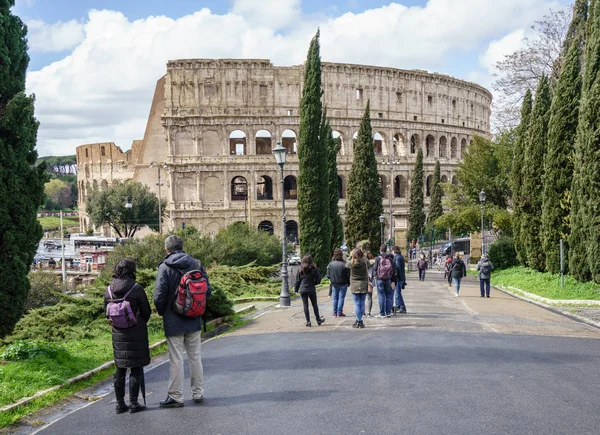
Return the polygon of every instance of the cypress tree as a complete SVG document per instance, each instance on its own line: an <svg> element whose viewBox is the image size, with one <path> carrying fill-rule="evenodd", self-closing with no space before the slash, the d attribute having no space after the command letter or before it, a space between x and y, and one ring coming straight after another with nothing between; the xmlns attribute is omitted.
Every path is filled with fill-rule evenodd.
<svg viewBox="0 0 600 435"><path fill-rule="evenodd" d="M0 292L0 337L9 334L23 313L30 286L27 276L40 240L43 234L41 227L37 220L37 210L44 200L45 165L35 167L37 156L35 148L37 136L38 123L34 116L34 98L25 95L25 76L29 60L27 53L26 27L19 17L12 15L10 9L14 4L14 0L0 0L0 215L0 275L4 278Z"/></svg>
<svg viewBox="0 0 600 435"><path fill-rule="evenodd" d="M341 245L343 241L343 226L339 210L339 187L337 167L337 155L340 148L340 144L339 139L332 138L332 129L328 119L322 136L325 140L328 153L328 183L329 205L329 219L331 227L331 237L330 252ZM323 119L326 119L325 114Z"/></svg>
<svg viewBox="0 0 600 435"><path fill-rule="evenodd" d="M442 191L440 183L440 164L438 159L436 162L433 178L432 192L431 192L429 212L429 221L432 225L443 214L442 201Z"/></svg>
<svg viewBox="0 0 600 435"><path fill-rule="evenodd" d="M551 95L548 77L543 74L538 83L532 112L529 136L525 152L525 159L522 170L522 185L521 196L523 200L523 204L521 219L521 238L526 250L526 265L541 272L545 267L545 254L543 250L541 236L541 222L543 187L542 182L544 175L543 164L547 146L547 137L551 100Z"/></svg>
<svg viewBox="0 0 600 435"><path fill-rule="evenodd" d="M299 147L298 151L299 165L298 192L298 206L301 252L312 256L318 267L323 268L329 263L330 253L330 239L329 208L323 206L329 202L327 185L327 152L320 137L322 111L321 68L319 30L311 41L305 65L304 81L300 109Z"/></svg>
<svg viewBox="0 0 600 435"><path fill-rule="evenodd" d="M526 251L522 242L521 235L521 224L522 200L521 196L522 182L522 171L525 154L525 150L529 135L529 128L531 119L532 105L533 104L531 91L528 89L525 94L522 105L521 112L521 122L517 129L517 136L514 151L510 178L510 182L512 194L513 212L512 224L514 241L518 259L521 264L525 265Z"/></svg>
<svg viewBox="0 0 600 435"><path fill-rule="evenodd" d="M569 232L568 219L571 210L566 200L570 195L573 174L574 146L577 130L582 82L581 65L587 15L587 0L577 0L574 9L573 18L563 47L562 66L554 89L548 129L548 147L544 163L544 182L542 220L543 249L546 255L546 269L552 273L560 273L560 258L559 239L568 237Z"/></svg>
<svg viewBox="0 0 600 435"><path fill-rule="evenodd" d="M425 219L423 190L423 153L420 147L417 152L417 157L413 171L411 182L409 217L409 228L408 237L409 241L416 239L420 236L424 228Z"/></svg>
<svg viewBox="0 0 600 435"><path fill-rule="evenodd" d="M350 173L347 191L346 214L346 239L349 247L355 247L358 242L364 240L369 240L372 248L379 246L381 242L381 234L379 217L383 212L382 191L379 185L379 177L373 144L373 137L370 116L370 101L367 102L357 137L353 144L354 158Z"/></svg>

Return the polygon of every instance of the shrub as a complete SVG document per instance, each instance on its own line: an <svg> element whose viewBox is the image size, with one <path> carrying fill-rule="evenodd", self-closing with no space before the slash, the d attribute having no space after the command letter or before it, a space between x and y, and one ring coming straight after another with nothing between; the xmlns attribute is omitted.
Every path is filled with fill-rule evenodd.
<svg viewBox="0 0 600 435"><path fill-rule="evenodd" d="M517 256L514 244L513 238L508 236L502 236L489 246L489 257L492 263L497 270L506 269L518 264Z"/></svg>
<svg viewBox="0 0 600 435"><path fill-rule="evenodd" d="M40 271L34 271L29 273L29 279L31 287L25 306L25 311L27 312L32 309L48 306L56 305L60 300L60 294L61 290L60 285L60 277L50 272Z"/></svg>
<svg viewBox="0 0 600 435"><path fill-rule="evenodd" d="M205 316L207 320L226 316L234 314L233 305L232 301L228 297L226 293L221 289L217 287L213 289L213 292L211 296L208 300L207 305Z"/></svg>
<svg viewBox="0 0 600 435"><path fill-rule="evenodd" d="M247 223L237 222L219 231L214 240L213 253L213 261L220 265L239 266L245 265L252 262L259 266L269 266L281 262L282 254L282 249L280 240L277 237L269 235L266 231L251 228Z"/></svg>
<svg viewBox="0 0 600 435"><path fill-rule="evenodd" d="M55 358L59 353L67 351L63 347L54 343L50 343L43 341L38 342L31 340L18 340L8 346L0 356L1 359L7 361L21 361L31 359L37 356L46 356L50 358Z"/></svg>

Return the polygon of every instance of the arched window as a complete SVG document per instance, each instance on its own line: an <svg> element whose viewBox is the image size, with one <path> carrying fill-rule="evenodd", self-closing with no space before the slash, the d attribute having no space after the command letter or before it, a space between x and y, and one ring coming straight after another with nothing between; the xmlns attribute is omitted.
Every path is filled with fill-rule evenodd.
<svg viewBox="0 0 600 435"><path fill-rule="evenodd" d="M338 197L340 198L344 198L343 189L343 182L342 177L338 175Z"/></svg>
<svg viewBox="0 0 600 435"><path fill-rule="evenodd" d="M339 154L344 155L345 155L344 143L342 134L341 133L337 131L333 131L332 133L332 137L339 140L340 147L339 150Z"/></svg>
<svg viewBox="0 0 600 435"><path fill-rule="evenodd" d="M461 141L461 154L460 158L463 159L464 159L466 152L467 144L466 139L463 138Z"/></svg>
<svg viewBox="0 0 600 435"><path fill-rule="evenodd" d="M375 133L373 137L373 141L374 151L376 155L381 155L383 152L383 144L384 140L382 135L379 132Z"/></svg>
<svg viewBox="0 0 600 435"><path fill-rule="evenodd" d="M265 176L260 177L257 183L257 200L273 200L273 185L272 180L269 176L263 175Z"/></svg>
<svg viewBox="0 0 600 435"><path fill-rule="evenodd" d="M426 195L428 198L431 194L432 189L433 185L433 177L432 175L428 175L426 179Z"/></svg>
<svg viewBox="0 0 600 435"><path fill-rule="evenodd" d="M260 229L272 235L274 234L274 230L273 223L270 221L263 221L258 225L258 229Z"/></svg>
<svg viewBox="0 0 600 435"><path fill-rule="evenodd" d="M404 156L405 154L405 144L404 137L402 134L398 133L393 136L393 140L392 155L397 156L395 155Z"/></svg>
<svg viewBox="0 0 600 435"><path fill-rule="evenodd" d="M293 175L289 175L285 177L284 182L284 197L285 199L296 200L297 198L297 182L296 177L292 176Z"/></svg>
<svg viewBox="0 0 600 435"><path fill-rule="evenodd" d="M378 184L380 189L381 189L383 198L387 198L387 193L388 187L386 183L386 179L384 175L379 175L378 178Z"/></svg>
<svg viewBox="0 0 600 435"><path fill-rule="evenodd" d="M106 180L102 180L101 183L101 190L103 191L107 191L108 189L108 181Z"/></svg>
<svg viewBox="0 0 600 435"><path fill-rule="evenodd" d="M407 185L406 179L403 175L399 175L395 177L394 184L394 197L399 198L404 198L406 197Z"/></svg>
<svg viewBox="0 0 600 435"><path fill-rule="evenodd" d="M247 153L246 140L246 136L244 132L240 130L235 130L229 135L230 151L230 155L246 155Z"/></svg>
<svg viewBox="0 0 600 435"><path fill-rule="evenodd" d="M448 177L446 175L442 175L440 179L440 183L447 183L448 181ZM445 193L443 189L442 190L442 196L445 196Z"/></svg>
<svg viewBox="0 0 600 435"><path fill-rule="evenodd" d="M439 142L439 157L442 158L446 158L447 156L447 140L445 136L441 136Z"/></svg>
<svg viewBox="0 0 600 435"><path fill-rule="evenodd" d="M435 140L433 136L429 134L426 138L426 157L434 157L435 155Z"/></svg>
<svg viewBox="0 0 600 435"><path fill-rule="evenodd" d="M452 137L451 142L451 150L450 157L453 159L457 158L457 141L456 137Z"/></svg>
<svg viewBox="0 0 600 435"><path fill-rule="evenodd" d="M293 220L290 220L286 222L286 238L293 243L296 244L298 243L298 226L297 222Z"/></svg>
<svg viewBox="0 0 600 435"><path fill-rule="evenodd" d="M458 180L456 176L453 176L452 179L452 183L453 185L457 185L459 184Z"/></svg>
<svg viewBox="0 0 600 435"><path fill-rule="evenodd" d="M271 154L273 146L272 145L272 136L270 132L266 130L259 130L256 134L255 140L256 142L256 154L260 154L262 155L267 154Z"/></svg>
<svg viewBox="0 0 600 435"><path fill-rule="evenodd" d="M297 140L295 132L289 129L285 129L282 134L282 146L286 149L288 154L297 154Z"/></svg>
<svg viewBox="0 0 600 435"><path fill-rule="evenodd" d="M237 176L232 179L231 184L231 200L236 201L240 200L243 201L247 200L248 192L248 187L247 180L241 176Z"/></svg>
<svg viewBox="0 0 600 435"><path fill-rule="evenodd" d="M410 145L410 152L411 154L415 154L417 152L417 148L420 147L420 139L418 135L416 134L415 134L411 136Z"/></svg>

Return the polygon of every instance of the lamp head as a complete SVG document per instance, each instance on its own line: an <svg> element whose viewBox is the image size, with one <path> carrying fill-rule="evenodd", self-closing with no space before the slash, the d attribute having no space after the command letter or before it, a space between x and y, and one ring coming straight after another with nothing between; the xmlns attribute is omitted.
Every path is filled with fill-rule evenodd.
<svg viewBox="0 0 600 435"><path fill-rule="evenodd" d="M380 215L379 218L380 223L383 224L385 219L386 218L382 215Z"/></svg>
<svg viewBox="0 0 600 435"><path fill-rule="evenodd" d="M125 206L126 209L132 209L133 206L129 198L127 198Z"/></svg>
<svg viewBox="0 0 600 435"><path fill-rule="evenodd" d="M479 199L481 203L485 202L486 200L486 194L483 189L482 189L479 194Z"/></svg>
<svg viewBox="0 0 600 435"><path fill-rule="evenodd" d="M286 162L286 157L287 151L285 147L283 147L280 141L277 141L276 146L272 151L275 156L276 162L283 168Z"/></svg>

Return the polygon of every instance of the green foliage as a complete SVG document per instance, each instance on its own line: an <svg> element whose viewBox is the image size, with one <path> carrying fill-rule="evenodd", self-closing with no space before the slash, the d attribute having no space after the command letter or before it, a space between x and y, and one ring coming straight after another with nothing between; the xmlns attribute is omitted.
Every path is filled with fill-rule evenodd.
<svg viewBox="0 0 600 435"><path fill-rule="evenodd" d="M0 359L7 361L19 361L31 359L40 356L45 356L51 358L55 358L59 353L67 351L61 346L56 344L43 341L23 340L18 340L5 348L4 352L0 355Z"/></svg>
<svg viewBox="0 0 600 435"><path fill-rule="evenodd" d="M281 285L281 281L274 278L279 269L278 265L266 267L251 264L240 267L234 267L216 266L210 269L210 282L214 289L220 289L227 293L230 297L234 298L260 296L275 296L280 294Z"/></svg>
<svg viewBox="0 0 600 435"><path fill-rule="evenodd" d="M521 112L521 122L517 130L515 146L513 155L510 182L512 193L513 215L513 233L518 257L520 264L525 264L526 252L521 235L521 217L523 205L522 192L522 171L525 155L526 145L529 139L529 129L531 121L531 115L533 103L531 91L528 89L524 97Z"/></svg>
<svg viewBox="0 0 600 435"><path fill-rule="evenodd" d="M229 298L226 292L219 288L215 288L211 296L208 300L206 310L206 314L207 318L216 318L228 316L234 314L233 306L233 302Z"/></svg>
<svg viewBox="0 0 600 435"><path fill-rule="evenodd" d="M57 304L60 300L60 295L61 289L59 276L51 272L39 271L33 271L29 273L29 278L31 289L26 302L25 309L27 311L34 309Z"/></svg>
<svg viewBox="0 0 600 435"><path fill-rule="evenodd" d="M489 257L496 270L506 269L517 265L518 261L512 237L506 236L502 236L490 245L489 250Z"/></svg>
<svg viewBox="0 0 600 435"><path fill-rule="evenodd" d="M442 190L440 182L440 165L439 160L436 160L435 170L434 170L432 190L430 199L429 216L429 222L435 222L443 214L442 201Z"/></svg>
<svg viewBox="0 0 600 435"><path fill-rule="evenodd" d="M46 171L50 173L54 177L59 177L64 181L72 183L76 183L76 175L73 174L76 166L76 155L72 155L68 156L53 156L39 157L36 162L36 166L41 164L45 164Z"/></svg>
<svg viewBox="0 0 600 435"><path fill-rule="evenodd" d="M412 176L410 198L409 221L409 226L408 239L413 240L418 238L423 230L425 222L423 187L424 180L423 175L423 153L420 147L417 152L417 157Z"/></svg>
<svg viewBox="0 0 600 435"><path fill-rule="evenodd" d="M340 247L344 239L343 224L339 210L339 185L337 167L337 157L340 147L340 140L332 138L332 130L328 121L324 137L327 141L328 159L328 182L329 204L329 218L331 225L331 235L330 252L332 253L335 248Z"/></svg>
<svg viewBox="0 0 600 435"><path fill-rule="evenodd" d="M281 244L278 238L270 235L263 230L252 228L247 223L237 222L219 231L215 237L211 251L212 258L206 259L207 252L203 251L208 245L209 239L205 237L197 237L198 243L193 246L188 246L184 244L186 251L197 258L203 259L210 264L241 266L253 262L258 265L268 266L281 262L282 255ZM192 248L199 247L197 252Z"/></svg>
<svg viewBox="0 0 600 435"><path fill-rule="evenodd" d="M330 256L331 227L329 217L329 198L327 186L328 174L328 162L327 138L322 137L322 132L326 131L327 121L322 122L321 83L321 66L319 36L318 30L310 45L305 65L304 80L300 110L299 144L298 153L299 168L298 185L298 209L301 252L312 256L316 264L322 266L327 264Z"/></svg>
<svg viewBox="0 0 600 435"><path fill-rule="evenodd" d="M127 181L108 188L104 190L94 190L87 201L87 211L94 225L110 225L120 237L133 237L139 228L147 226L154 230L158 230L158 199L154 193L150 192L149 188L141 183L132 181ZM133 204L129 209L125 206L128 200ZM166 210L163 205L162 210Z"/></svg>
<svg viewBox="0 0 600 435"><path fill-rule="evenodd" d="M573 144L576 138L582 82L581 69L582 52L585 39L585 27L587 16L587 0L579 0L575 6L573 17L562 54L563 60L558 80L554 88L554 94L550 111L550 117L548 129L548 147L544 162L542 225L542 243L546 258L546 269L552 273L560 273L560 263L559 240L570 233L567 219L571 210L564 206L564 197L570 193L573 176L574 149ZM567 245L565 252L569 253Z"/></svg>
<svg viewBox="0 0 600 435"><path fill-rule="evenodd" d="M383 213L382 192L379 186L379 177L376 158L374 153L373 138L370 115L370 101L367 102L359 129L357 139L353 141L354 151L354 157L348 181L346 209L345 233L348 246L353 247L358 241L368 239L373 247L379 246L381 239L381 230L379 220L379 216Z"/></svg>
<svg viewBox="0 0 600 435"><path fill-rule="evenodd" d="M25 95L25 76L29 60L27 53L26 28L21 19L11 13L12 0L2 0L0 4L0 201L0 274L4 279L0 296L0 338L10 333L23 312L30 287L27 277L29 267L32 261L43 232L36 218L37 209L43 203L45 175L43 165L39 167L34 166L37 156L35 148L37 135L38 123L34 116L34 98Z"/></svg>
<svg viewBox="0 0 600 435"><path fill-rule="evenodd" d="M529 138L525 150L525 159L522 169L522 184L521 197L522 201L521 218L521 240L526 250L526 264L530 267L540 271L545 270L545 254L542 246L541 233L541 223L543 188L542 182L544 175L543 164L547 146L548 123L550 114L551 96L548 78L542 74L537 89L531 119L531 123L529 131Z"/></svg>
<svg viewBox="0 0 600 435"><path fill-rule="evenodd" d="M60 229L60 218L53 216L44 217L37 218L43 230L56 230ZM79 222L76 218L68 217L63 217L63 227L72 227L79 226Z"/></svg>
<svg viewBox="0 0 600 435"><path fill-rule="evenodd" d="M69 184L62 180L56 178L47 182L44 187L46 198L46 203L44 208L48 210L63 209L72 207L74 199L71 195L71 187Z"/></svg>

